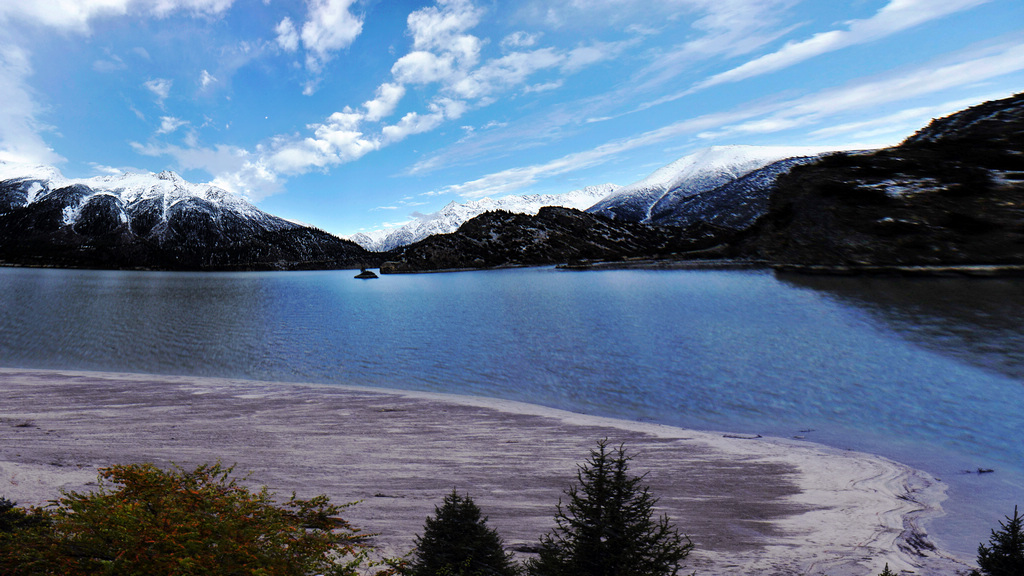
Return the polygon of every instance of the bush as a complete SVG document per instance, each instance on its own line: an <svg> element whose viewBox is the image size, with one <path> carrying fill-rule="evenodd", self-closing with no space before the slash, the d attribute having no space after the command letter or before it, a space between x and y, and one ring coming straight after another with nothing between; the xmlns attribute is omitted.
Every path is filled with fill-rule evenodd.
<svg viewBox="0 0 1024 576"><path fill-rule="evenodd" d="M486 525L487 518L481 516L481 511L467 494L464 498L454 490L444 500L441 507L435 507L435 516L426 518L423 536L416 538L415 560L411 563L408 572L413 576L435 576L441 574L456 576L514 576L520 572L509 554L504 551L502 540L497 533Z"/></svg>
<svg viewBox="0 0 1024 576"><path fill-rule="evenodd" d="M1007 523L1000 522L1001 530L993 530L989 540L990 546L979 545L978 552L978 564L981 570L972 572L973 575L996 576L1021 576L1024 572L1024 517L1019 516L1015 506L1013 518L1006 516Z"/></svg>
<svg viewBox="0 0 1024 576"><path fill-rule="evenodd" d="M628 471L629 458L621 445L616 450L609 450L607 440L601 440L587 462L579 467L576 483L565 491L568 501L565 506L559 501L555 517L556 527L541 539L539 558L527 564L530 576L671 576L677 574L693 546L688 537L679 534L664 514L657 522L653 518L653 508L657 501L641 483L645 476L629 476Z"/></svg>
<svg viewBox="0 0 1024 576"><path fill-rule="evenodd" d="M237 483L230 467L203 464L190 472L177 467L166 472L151 464L132 464L100 469L98 490L87 493L69 492L41 513L47 521L10 532L0 550L0 573L13 576L45 574L78 575L212 575L294 576L314 574L353 575L369 553L362 534L336 515L345 507L331 504L325 495L306 500L292 498L278 506L265 487L255 493Z"/></svg>
<svg viewBox="0 0 1024 576"><path fill-rule="evenodd" d="M13 538L12 534L18 531L38 526L46 522L46 517L38 510L29 510L27 511L17 507L15 503L3 497L0 497L0 554L2 554L3 547L3 543Z"/></svg>

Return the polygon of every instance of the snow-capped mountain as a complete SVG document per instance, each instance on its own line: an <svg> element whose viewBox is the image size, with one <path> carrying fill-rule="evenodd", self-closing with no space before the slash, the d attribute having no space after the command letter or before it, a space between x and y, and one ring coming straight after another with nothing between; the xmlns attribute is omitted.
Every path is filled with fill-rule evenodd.
<svg viewBox="0 0 1024 576"><path fill-rule="evenodd" d="M242 197L212 185L191 183L172 172L115 175L69 180L53 167L21 165L0 162L0 260L12 263L77 266L191 269L233 269L311 267L340 267L359 264L365 254L358 246L323 232L263 212Z"/></svg>
<svg viewBox="0 0 1024 576"><path fill-rule="evenodd" d="M816 160L814 155L788 158L774 162L715 188L679 199L669 209L653 210L649 224L675 226L686 228L701 223L720 229L740 231L749 227L767 211L770 199L778 178L787 173L795 166L812 163Z"/></svg>
<svg viewBox="0 0 1024 576"><path fill-rule="evenodd" d="M59 200L63 203L61 223L66 226L94 225L105 209L112 218L108 225L130 224L134 232L159 239L172 232L174 215L184 210L202 210L215 219L228 214L259 227L274 230L297 228L296 224L263 212L243 198L213 185L190 183L171 171L158 173L129 173L80 179L67 179L55 167L38 165L23 165L0 162L0 211L5 212L35 204Z"/></svg>
<svg viewBox="0 0 1024 576"><path fill-rule="evenodd" d="M464 223L474 217L487 212L499 210L520 214L536 215L541 207L554 206L584 210L610 194L614 193L618 187L612 183L584 188L561 194L512 195L496 199L487 198L463 203L451 202L439 211L434 213L420 216L397 229L355 234L347 238L372 251L381 252L416 242L432 235L450 233L455 231Z"/></svg>
<svg viewBox="0 0 1024 576"><path fill-rule="evenodd" d="M588 211L614 218L638 222L648 222L665 219L680 207L687 198L721 187L768 165L787 158L814 156L836 150L828 147L736 146L714 146L683 157L657 170L649 176L635 183L620 188L603 200L591 207Z"/></svg>

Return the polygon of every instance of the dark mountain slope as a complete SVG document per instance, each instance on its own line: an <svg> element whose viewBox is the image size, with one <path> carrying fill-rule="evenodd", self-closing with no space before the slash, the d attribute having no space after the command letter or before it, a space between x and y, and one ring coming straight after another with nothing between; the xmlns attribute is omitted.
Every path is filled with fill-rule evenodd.
<svg viewBox="0 0 1024 576"><path fill-rule="evenodd" d="M796 157L778 161L710 190L686 197L674 203L670 208L652 213L651 224L686 227L702 223L727 230L742 231L753 225L757 219L767 212L770 196L774 190L777 179L795 166L813 162L817 157Z"/></svg>
<svg viewBox="0 0 1024 576"><path fill-rule="evenodd" d="M388 273L467 268L486 268L502 266L546 265L578 260L619 260L632 257L657 258L706 247L708 243L695 231L696 240L685 239L680 229L618 221L568 208L544 207L534 216L498 211L485 213L466 222L454 233L434 236L386 254L382 272Z"/></svg>
<svg viewBox="0 0 1024 576"><path fill-rule="evenodd" d="M264 213L242 199L214 187L191 184L168 172L157 175L128 175L110 180L94 179L89 181L107 188L95 188L82 183L69 184L53 170L36 175L0 181L0 263L18 265L128 269L197 270L247 270L349 268L379 263L379 258L350 241Z"/></svg>
<svg viewBox="0 0 1024 576"><path fill-rule="evenodd" d="M1024 93L1002 100L986 103L933 122L898 146L869 153L837 153L811 164L797 167L779 179L767 213L759 222L756 230L742 246L747 254L786 264L832 267L853 267L992 264L1024 264Z"/></svg>

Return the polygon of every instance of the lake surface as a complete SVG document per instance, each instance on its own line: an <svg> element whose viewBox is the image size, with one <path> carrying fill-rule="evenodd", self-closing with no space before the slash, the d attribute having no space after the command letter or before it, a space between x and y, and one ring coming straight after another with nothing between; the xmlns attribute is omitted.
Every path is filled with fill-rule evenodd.
<svg viewBox="0 0 1024 576"><path fill-rule="evenodd" d="M10 367L97 370L347 384L498 397L587 413L696 428L792 437L881 454L931 472L951 485L946 517L928 527L941 543L973 560L977 546L1024 495L1024 279L923 279L810 277L759 271L560 271L548 268L442 274L386 276L372 281L355 281L352 272L229 273L151 273L0 268L0 365ZM995 469L993 474L964 473L979 468Z"/></svg>

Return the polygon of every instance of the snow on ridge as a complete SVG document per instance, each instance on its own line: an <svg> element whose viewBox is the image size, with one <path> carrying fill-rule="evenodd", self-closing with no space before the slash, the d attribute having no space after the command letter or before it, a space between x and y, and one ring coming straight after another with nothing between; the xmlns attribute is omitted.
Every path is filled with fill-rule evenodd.
<svg viewBox="0 0 1024 576"><path fill-rule="evenodd" d="M652 190L668 191L688 180L710 174L731 173L733 177L739 177L779 160L796 157L813 156L829 152L846 149L839 147L817 146L766 146L730 145L709 147L682 157L659 169L643 179L618 189L612 197L625 196L639 191Z"/></svg>
<svg viewBox="0 0 1024 576"><path fill-rule="evenodd" d="M93 190L95 195L112 195L118 198L126 205L149 199L160 199L165 209L193 198L202 200L266 224L274 224L278 219L264 212L243 197L208 183L192 183L171 170L158 173L125 173L114 175L104 175L86 178L67 178L54 166L23 164L0 161L0 181L11 180L40 183L31 185L27 191L27 202L31 203L48 192L73 185L84 185ZM77 217L77 209L72 213L65 212L65 219Z"/></svg>
<svg viewBox="0 0 1024 576"><path fill-rule="evenodd" d="M456 230L465 222L476 216L489 211L502 210L515 213L534 215L544 206L557 206L583 210L588 208L615 191L619 187L613 184L602 184L560 194L545 194L511 195L495 199L487 198L460 203L452 201L437 212L419 216L402 226L389 230L376 230L354 234L346 238L372 251L385 251L415 242L432 235L450 233Z"/></svg>
<svg viewBox="0 0 1024 576"><path fill-rule="evenodd" d="M730 145L709 147L682 157L634 183L620 188L613 194L591 207L590 212L639 221L650 221L655 206L670 200L686 197L713 189L725 183L736 180L776 162L790 158L816 156L826 153L846 149L845 147L820 146L764 146Z"/></svg>

